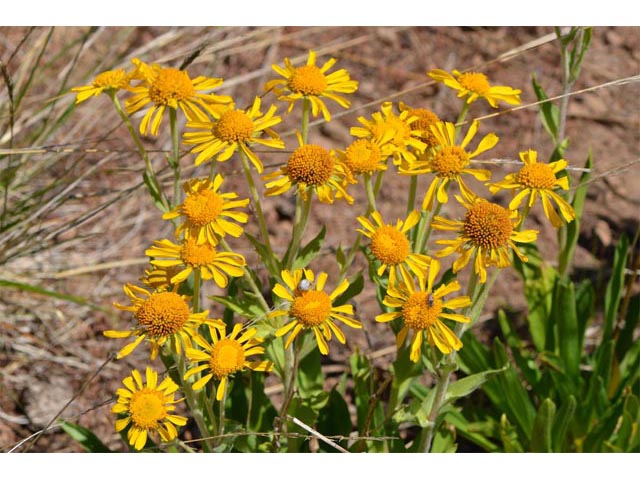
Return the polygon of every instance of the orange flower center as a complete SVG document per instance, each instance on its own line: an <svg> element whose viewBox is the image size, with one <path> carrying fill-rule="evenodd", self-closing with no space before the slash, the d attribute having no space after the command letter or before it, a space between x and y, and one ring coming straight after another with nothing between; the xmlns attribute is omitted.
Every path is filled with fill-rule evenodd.
<svg viewBox="0 0 640 480"><path fill-rule="evenodd" d="M237 340L226 338L215 343L212 348L209 364L212 374L218 379L225 377L238 371L244 367L245 357L245 353L243 347Z"/></svg>
<svg viewBox="0 0 640 480"><path fill-rule="evenodd" d="M495 249L507 245L513 231L513 227L508 210L498 205L484 200L479 200L466 213L463 230L465 235L470 238L475 245L486 249Z"/></svg>
<svg viewBox="0 0 640 480"><path fill-rule="evenodd" d="M123 69L117 69L104 72L96 76L93 82L93 86L101 88L113 88L117 89L120 88L124 88L128 86L128 79L127 75Z"/></svg>
<svg viewBox="0 0 640 480"><path fill-rule="evenodd" d="M301 67L295 68L288 81L288 86L291 91L305 95L319 95L323 93L327 86L327 81L324 75L316 65L306 65Z"/></svg>
<svg viewBox="0 0 640 480"><path fill-rule="evenodd" d="M215 124L213 128L213 134L217 137L229 143L246 141L250 139L254 132L254 124L250 117L242 111L236 110L229 110L224 112Z"/></svg>
<svg viewBox="0 0 640 480"><path fill-rule="evenodd" d="M415 330L422 330L426 329L435 323L442 312L442 300L433 297L433 295L426 292L415 292L409 296L402 308L402 314L405 325Z"/></svg>
<svg viewBox="0 0 640 480"><path fill-rule="evenodd" d="M550 166L546 164L536 163L525 165L517 175L517 180L526 187L536 189L552 189L557 181L555 174Z"/></svg>
<svg viewBox="0 0 640 480"><path fill-rule="evenodd" d="M143 429L157 429L160 422L166 418L167 414L163 393L154 389L144 388L133 393L129 405L129 410L132 422L137 427Z"/></svg>
<svg viewBox="0 0 640 480"><path fill-rule="evenodd" d="M345 163L350 170L355 174L372 173L378 170L381 158L381 152L379 147L368 139L358 139L348 147L345 152Z"/></svg>
<svg viewBox="0 0 640 480"><path fill-rule="evenodd" d="M389 265L396 265L404 262L410 251L410 245L408 240L405 235L396 228L390 225L384 225L376 230L371 239L371 250L374 256L383 263Z"/></svg>
<svg viewBox="0 0 640 480"><path fill-rule="evenodd" d="M409 110L409 116L416 116L417 120L412 123L412 129L420 131L420 139L430 147L436 146L438 143L434 135L431 131L430 126L440 122L440 120L438 116L430 110L423 108Z"/></svg>
<svg viewBox="0 0 640 480"><path fill-rule="evenodd" d="M300 295L295 297L290 313L300 323L306 327L311 327L320 325L330 316L332 307L330 297L323 291L310 290L301 293Z"/></svg>
<svg viewBox="0 0 640 480"><path fill-rule="evenodd" d="M470 72L460 74L458 78L458 82L466 89L470 91L478 94L483 95L488 93L490 89L490 85L487 78L483 73Z"/></svg>
<svg viewBox="0 0 640 480"><path fill-rule="evenodd" d="M184 241L180 253L181 258L184 263L194 268L210 265L214 262L216 255L216 251L214 247L206 243L198 245L196 239L192 237Z"/></svg>
<svg viewBox="0 0 640 480"><path fill-rule="evenodd" d="M145 327L151 337L162 337L174 334L181 330L184 324L189 320L190 308L184 299L179 295L173 292L152 293L151 296L141 304L135 314L138 324Z"/></svg>
<svg viewBox="0 0 640 480"><path fill-rule="evenodd" d="M214 221L223 211L223 199L217 194L210 190L206 189L187 196L184 201L181 210L183 215L185 215L190 223L200 227L208 224Z"/></svg>
<svg viewBox="0 0 640 480"><path fill-rule="evenodd" d="M185 101L191 99L195 94L195 90L192 82L186 71L179 70L174 68L162 68L149 88L149 98L157 105L169 105L174 102L179 101Z"/></svg>
<svg viewBox="0 0 640 480"><path fill-rule="evenodd" d="M436 171L438 176L448 178L453 178L460 174L469 164L469 156L465 150L458 146L443 146L437 153L432 160L431 167Z"/></svg>
<svg viewBox="0 0 640 480"><path fill-rule="evenodd" d="M286 167L286 173L293 182L316 186L325 184L330 178L333 171L335 162L329 151L317 145L303 145L295 150L289 158Z"/></svg>

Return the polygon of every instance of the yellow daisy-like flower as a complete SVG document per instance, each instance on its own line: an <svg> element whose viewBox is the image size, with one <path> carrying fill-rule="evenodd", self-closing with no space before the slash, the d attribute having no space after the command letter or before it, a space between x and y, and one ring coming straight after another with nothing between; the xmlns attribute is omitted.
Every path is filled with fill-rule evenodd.
<svg viewBox="0 0 640 480"><path fill-rule="evenodd" d="M356 183L354 176L364 174L372 174L378 171L383 171L387 169L387 160L389 156L393 155L396 147L391 142L393 138L393 131L387 130L388 134L386 137L378 138L365 138L357 139L343 151L337 149L336 154L338 158L345 166L351 178L350 183Z"/></svg>
<svg viewBox="0 0 640 480"><path fill-rule="evenodd" d="M167 239L155 241L153 246L145 251L146 255L153 258L150 263L155 266L162 267L182 266L182 270L170 279L172 284L178 284L186 280L194 270L199 271L203 280L214 280L219 287L224 288L229 284L227 276L238 277L244 275L245 258L240 254L229 252L218 252L214 246L208 243L198 244L196 238L192 237L184 240L180 246Z"/></svg>
<svg viewBox="0 0 640 480"><path fill-rule="evenodd" d="M233 104L227 106L223 109L211 112L215 121L193 121L187 122L186 127L197 129L198 131L184 133L184 143L197 145L190 152L198 154L195 160L196 166L217 156L217 161L223 162L229 159L239 149L249 158L259 173L263 173L263 164L256 154L250 148L250 144L257 144L273 148L284 148L285 144L271 127L281 122L281 117L275 115L277 107L272 105L264 115L260 110L261 106L261 97L256 97L251 108L245 110L235 109ZM265 139L259 136L264 132L267 136Z"/></svg>
<svg viewBox="0 0 640 480"><path fill-rule="evenodd" d="M277 95L278 99L289 102L288 113L291 112L296 101L305 98L311 102L312 114L315 118L321 110L325 120L330 122L331 116L322 98L326 98L334 101L344 108L349 108L351 102L337 93L344 93L349 94L355 92L358 87L358 81L351 80L347 70L341 69L331 73L326 73L336 62L336 58L331 58L320 67L316 66L316 52L310 49L306 65L299 67L294 67L288 57L284 61L284 68L276 64L272 65L273 70L285 78L268 81L265 85L265 91L272 91Z"/></svg>
<svg viewBox="0 0 640 480"><path fill-rule="evenodd" d="M150 66L135 57L132 61L136 68L132 75L137 79L142 80L140 84L131 88L133 96L127 99L125 103L127 113L132 114L152 104L142 119L139 130L142 135L146 135L150 131L151 135L157 135L163 114L167 107L176 110L180 108L189 121L195 121L206 122L208 114L213 116L220 106L232 102L231 97L205 93L223 84L223 79L201 76L191 79L186 71L154 64Z"/></svg>
<svg viewBox="0 0 640 480"><path fill-rule="evenodd" d="M121 68L113 70L105 71L96 76L91 85L70 88L72 92L76 93L76 104L80 104L92 96L97 96L106 91L107 92L124 89L125 90L130 90L130 82L132 78L131 74L126 72Z"/></svg>
<svg viewBox="0 0 640 480"><path fill-rule="evenodd" d="M409 110L404 110L397 116L393 111L393 102L383 102L380 112L374 112L370 120L359 116L358 121L362 126L351 127L350 134L359 138L368 138L378 141L390 137L395 150L393 154L394 158L394 164L399 165L404 162L411 163L417 161L414 151L423 152L427 145L420 139L421 131L415 127L420 117L411 114Z"/></svg>
<svg viewBox="0 0 640 480"><path fill-rule="evenodd" d="M145 269L144 273L140 280L145 286L149 287L153 290L167 290L172 289L171 278L181 272L181 266L162 267L154 266L152 265L150 269Z"/></svg>
<svg viewBox="0 0 640 480"><path fill-rule="evenodd" d="M121 349L117 355L117 360L129 355L146 337L151 345L151 360L156 358L160 348L169 340L171 348L178 354L182 352L182 346L191 346L190 339L200 325L205 324L216 326L221 326L223 322L207 319L208 311L197 313L192 313L186 297L173 291L160 291L150 292L143 288L128 283L122 288L132 302L133 306L125 306L115 303L115 307L121 310L132 312L137 324L133 329L121 331L117 330L108 330L102 333L108 338L120 338L137 337L134 341Z"/></svg>
<svg viewBox="0 0 640 480"><path fill-rule="evenodd" d="M224 397L225 391L229 376L246 368L256 371L272 371L273 363L267 360L259 361L246 360L249 356L264 353L264 347L260 346L264 339L255 336L257 332L257 328L249 328L237 338L242 329L242 324L235 324L230 335L226 337L225 329L220 330L213 328L209 328L211 343L201 336L197 336L193 339L203 350L191 348L186 350L186 356L192 362L207 362L203 365L195 366L186 371L183 379L187 380L197 374L206 371L205 375L195 381L192 387L196 391L201 389L213 378L219 382L216 393L216 400L221 401Z"/></svg>
<svg viewBox="0 0 640 480"><path fill-rule="evenodd" d="M175 235L178 239L183 232L185 239L195 238L198 245L205 243L217 245L218 239L228 234L234 237L239 237L243 231L243 227L229 221L229 219L241 223L246 223L248 219L247 213L234 210L238 208L248 206L249 199L237 200L238 196L235 192L225 193L220 193L219 190L224 180L221 174L217 174L213 181L206 179L192 179L182 184L186 195L184 202L163 215L163 219L172 219L182 216L186 219L176 228Z"/></svg>
<svg viewBox="0 0 640 480"><path fill-rule="evenodd" d="M413 108L399 101L399 108L401 112L408 111L410 117L418 117L412 124L412 129L420 131L419 139L426 144L426 148L432 148L440 144L437 138L431 130L431 125L434 125L441 121L439 117L435 113L428 109L424 108Z"/></svg>
<svg viewBox="0 0 640 480"><path fill-rule="evenodd" d="M306 200L310 191L315 191L321 203L334 203L334 196L339 199L343 198L349 204L353 203L353 198L345 191L349 176L346 166L336 157L334 150L330 151L318 145L310 144L304 144L301 135L297 132L298 141L300 146L289 157L287 164L274 173L264 176L263 179L266 183L265 196L273 196L283 194L293 186L297 186L298 192Z"/></svg>
<svg viewBox="0 0 640 480"><path fill-rule="evenodd" d="M514 193L519 190L509 205L509 209L516 210L528 195L528 208L532 207L539 195L546 216L550 221L555 228L560 228L563 224L552 203L552 199L558 205L561 215L568 223L576 219L572 206L552 189L558 187L567 191L569 187L568 177L556 178L556 174L566 168L568 162L563 159L547 164L543 163L537 163L537 152L531 149L519 154L524 165L519 172L507 175L502 181L488 184L492 195L503 189L510 189Z"/></svg>
<svg viewBox="0 0 640 480"><path fill-rule="evenodd" d="M288 270L282 270L281 275L284 284L276 284L272 291L278 296L289 303L286 309L278 309L270 313L268 317L288 316L291 321L287 323L275 332L276 338L289 334L284 347L288 348L300 331L309 329L313 330L321 354L326 355L330 352L327 341L331 340L333 334L340 343L345 344L346 340L344 334L335 322L337 320L353 328L362 328L362 323L350 317L354 313L352 305L333 306L333 302L350 286L347 278L330 294L324 293L324 289L328 275L324 272L319 273L317 279L311 270L305 269L297 269L292 272Z"/></svg>
<svg viewBox="0 0 640 480"><path fill-rule="evenodd" d="M429 268L428 275L422 275L416 288L413 279L408 275L403 275L403 281L398 285L390 285L383 301L384 305L398 310L376 316L376 322L388 322L398 318L402 318L403 326L397 335L397 345L399 349L404 343L410 330L415 332L411 341L410 352L410 361L419 362L424 335L430 345L435 346L445 355L458 350L462 347L462 342L441 319L446 319L465 323L469 322L470 318L460 314L451 313L448 311L471 305L471 299L467 296L462 296L451 299L445 300L445 296L457 291L461 288L457 281L442 285L433 292L433 285L440 268L439 261L433 260Z"/></svg>
<svg viewBox="0 0 640 480"><path fill-rule="evenodd" d="M371 239L370 249L372 254L381 264L376 273L381 277L389 267L389 284L395 284L397 275L402 271L407 272L407 267L418 277L423 275L431 261L430 256L411 252L411 245L405 234L417 224L420 218L420 212L412 211L404 221L398 219L395 226L389 224L385 224L379 212L375 210L372 214L374 223L362 215L356 218L364 228L356 230Z"/></svg>
<svg viewBox="0 0 640 480"><path fill-rule="evenodd" d="M468 210L463 221L452 221L439 216L435 217L432 223L433 229L453 231L458 233L458 237L453 240L437 240L436 243L447 247L435 253L440 258L457 252L461 256L453 263L453 272L456 273L466 265L475 254L474 271L479 277L481 283L486 282L486 267L495 266L502 268L510 266L509 250L513 250L523 263L527 261L527 257L521 253L515 243L528 243L536 240L538 231L534 230L516 231L515 226L519 223L517 211L508 210L498 205L477 197L470 202L456 195L457 200Z"/></svg>
<svg viewBox="0 0 640 480"><path fill-rule="evenodd" d="M448 203L447 186L453 180L459 185L461 192L465 198L469 199L475 196L462 179L462 174L468 174L483 182L490 178L490 170L469 168L470 160L482 153L494 147L498 142L498 137L492 133L487 134L480 142L477 148L472 152L468 152L466 148L478 131L479 122L473 121L465 137L460 145L455 145L455 124L448 122L439 122L429 128L437 141L439 146L430 154L422 157L407 168L401 168L400 172L404 174L413 174L434 173L435 177L428 188L422 203L422 210L431 210L435 198L441 204Z"/></svg>
<svg viewBox="0 0 640 480"><path fill-rule="evenodd" d="M470 104L480 98L484 98L493 108L498 108L498 101L503 101L511 105L519 105L521 102L520 98L521 90L506 86L491 86L485 74L476 72L468 72L462 73L455 69L450 73L440 69L434 69L427 73L428 76L437 81L443 83L448 87L458 91L458 98L466 98L466 103Z"/></svg>
<svg viewBox="0 0 640 480"><path fill-rule="evenodd" d="M170 413L175 410L175 404L180 402L184 399L174 399L175 393L178 389L178 385L167 376L158 386L158 373L148 366L146 372L146 384L138 370L133 370L130 377L125 378L122 382L126 388L118 388L117 393L117 400L111 411L117 414L124 414L125 416L115 421L115 432L120 432L130 425L127 436L130 445L137 450L141 450L145 446L149 432L157 432L163 441L169 442L176 438L178 434L176 426L185 426L188 418Z"/></svg>

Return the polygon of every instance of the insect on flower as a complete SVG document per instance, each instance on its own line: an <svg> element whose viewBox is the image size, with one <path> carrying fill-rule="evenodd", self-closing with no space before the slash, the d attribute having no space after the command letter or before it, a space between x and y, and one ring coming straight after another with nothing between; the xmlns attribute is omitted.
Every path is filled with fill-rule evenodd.
<svg viewBox="0 0 640 480"><path fill-rule="evenodd" d="M432 293L429 293L427 296L427 303L429 307L429 308L433 308L434 304L434 297Z"/></svg>

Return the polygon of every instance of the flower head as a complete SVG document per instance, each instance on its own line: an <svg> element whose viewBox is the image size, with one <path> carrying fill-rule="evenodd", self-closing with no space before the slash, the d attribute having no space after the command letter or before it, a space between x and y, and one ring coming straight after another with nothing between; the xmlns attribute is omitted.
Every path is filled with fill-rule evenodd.
<svg viewBox="0 0 640 480"><path fill-rule="evenodd" d="M435 177L428 188L423 201L422 210L431 210L435 198L441 204L448 203L447 186L451 181L455 181L459 186L464 197L468 199L475 196L462 179L462 174L469 174L479 180L485 181L489 179L491 173L485 169L477 169L469 168L470 160L482 153L494 147L498 141L498 137L491 132L483 138L476 149L472 152L468 152L466 148L478 131L479 122L473 121L465 137L460 145L455 145L455 127L453 123L447 122L440 122L430 127L433 134L438 143L438 147L428 155L425 155L407 168L400 168L401 173L410 174L434 173Z"/></svg>
<svg viewBox="0 0 640 480"><path fill-rule="evenodd" d="M116 404L112 408L112 413L125 414L115 422L115 432L120 432L130 425L127 436L130 445L139 451L145 446L149 432L157 432L163 441L170 442L178 436L176 426L185 426L187 418L172 413L175 409L175 405L183 399L174 400L174 396L179 387L168 376L158 385L158 373L147 366L146 371L146 384L138 370L133 370L130 376L126 378L122 382L126 388L118 388Z"/></svg>
<svg viewBox="0 0 640 480"><path fill-rule="evenodd" d="M213 328L209 328L211 343L199 335L193 338L194 342L203 349L201 350L192 348L186 349L186 355L192 363L207 362L203 365L195 366L186 371L184 376L185 380L201 372L207 372L192 385L193 390L200 390L213 378L219 382L215 398L219 401L223 400L228 377L246 368L256 371L269 371L274 367L271 361L246 360L249 356L264 353L264 348L260 345L264 339L255 336L257 332L257 328L250 328L246 330L238 337L242 329L242 324L235 324L231 333L227 338L224 327L220 330Z"/></svg>
<svg viewBox="0 0 640 480"><path fill-rule="evenodd" d="M281 275L284 284L276 284L272 291L278 296L287 302L287 308L279 308L269 314L270 317L287 316L291 320L275 332L276 338L289 334L284 347L287 348L301 331L309 329L313 330L321 354L328 355L329 349L327 341L331 340L333 334L341 344L346 344L346 339L344 334L335 322L337 320L353 328L362 328L361 323L352 318L354 306L347 304L334 307L333 302L349 287L349 283L346 279L330 294L323 292L328 275L322 271L316 278L312 270L302 269L292 271L282 270Z"/></svg>
<svg viewBox="0 0 640 480"><path fill-rule="evenodd" d="M237 200L238 195L233 192L220 194L219 189L224 181L222 175L217 174L213 181L206 179L192 179L184 183L183 188L186 194L184 202L163 215L163 219L173 219L183 215L185 221L177 227L175 233L177 239L184 232L184 239L195 238L197 244L208 243L212 245L217 245L218 239L228 234L234 237L238 237L243 233L243 228L230 220L241 223L247 223L248 215L244 212L234 210L239 207L245 207L249 204L249 199Z"/></svg>
<svg viewBox="0 0 640 480"><path fill-rule="evenodd" d="M377 271L377 276L382 276L389 267L389 284L396 284L396 278L403 269L406 273L408 267L417 276L423 275L431 261L430 256L411 252L411 245L406 235L418 222L420 218L420 213L416 211L411 212L404 221L398 219L395 226L384 223L379 212L375 210L372 214L373 222L363 216L356 218L365 229L357 229L361 233L371 239L370 250L374 258L381 263Z"/></svg>
<svg viewBox="0 0 640 480"><path fill-rule="evenodd" d="M532 230L517 231L515 227L518 223L518 213L477 197L469 201L456 196L459 202L463 204L467 210L464 221L452 221L439 216L435 217L432 223L433 229L455 231L459 236L453 240L439 240L435 243L448 246L436 253L436 256L441 257L449 255L455 252L461 255L453 264L453 270L455 274L466 265L475 254L474 271L479 276L481 284L486 281L486 267L495 266L502 268L510 266L509 250L513 250L523 263L527 261L527 257L521 253L515 243L526 243L536 241L538 231Z"/></svg>
<svg viewBox="0 0 640 480"><path fill-rule="evenodd" d="M290 113L296 101L305 98L311 102L312 114L315 118L321 111L326 121L330 121L331 116L322 98L326 98L334 101L344 108L350 107L350 101L339 94L356 92L359 82L350 79L349 73L344 68L331 73L326 73L336 63L336 59L332 58L326 62L320 67L316 66L316 52L310 49L306 65L299 67L294 67L288 57L284 59L285 66L272 65L273 70L284 78L269 81L265 85L265 91L273 91L279 99L289 102L288 112Z"/></svg>
<svg viewBox="0 0 640 480"><path fill-rule="evenodd" d="M416 128L416 124L419 120L419 116L413 115L406 109L397 116L393 111L393 102L383 102L380 112L374 112L370 120L360 116L357 121L362 125L350 128L351 135L361 138L369 138L376 142L384 143L389 142L394 146L394 164L399 165L404 162L413 162L417 159L415 152L423 152L427 146L420 138L422 131Z"/></svg>
<svg viewBox="0 0 640 480"><path fill-rule="evenodd" d="M410 348L410 359L414 362L419 362L424 336L431 346L435 345L442 353L447 354L459 350L462 346L462 342L455 334L442 320L446 319L461 322L469 322L470 318L460 314L451 313L449 310L465 307L471 305L471 300L467 295L445 300L445 296L457 291L461 288L457 281L441 285L433 292L434 281L439 271L440 265L437 260L433 260L429 267L427 275L421 275L417 289L412 278L408 275L403 274L403 281L397 285L389 285L383 304L397 310L376 316L376 322L388 322L401 317L404 323L397 335L397 345L399 349L404 343L410 330L415 331Z"/></svg>
<svg viewBox="0 0 640 480"><path fill-rule="evenodd" d="M134 341L122 348L117 354L117 358L120 359L128 355L147 337L151 345L151 360L155 359L161 347L169 340L171 349L177 353L182 352L182 346L191 346L190 340L200 325L205 324L220 326L221 321L207 319L208 311L192 313L186 297L175 292L162 290L150 292L143 288L127 283L122 289L132 302L133 306L114 305L121 310L132 312L137 322L136 326L129 330L120 331L116 330L108 330L102 333L109 338L121 338L136 337Z"/></svg>
<svg viewBox="0 0 640 480"><path fill-rule="evenodd" d="M130 73L126 73L123 69L119 68L114 70L109 70L101 73L96 76L91 85L70 88L72 92L76 93L76 104L80 104L92 96L97 96L104 92L111 92L123 89L130 90L130 82L132 77Z"/></svg>
<svg viewBox="0 0 640 480"><path fill-rule="evenodd" d="M262 178L267 182L265 196L279 195L287 191L293 186L297 186L299 194L308 199L310 189L316 192L320 201L324 203L334 203L334 198L344 198L350 205L354 200L346 191L346 186L348 179L348 171L342 162L337 159L334 151L330 151L321 146L312 144L303 144L302 137L297 133L300 146L290 155L286 165L279 170Z"/></svg>
<svg viewBox="0 0 640 480"><path fill-rule="evenodd" d="M465 98L466 103L470 104L480 98L484 98L493 108L498 108L498 101L503 101L511 105L517 105L521 103L520 96L521 90L512 88L508 86L491 86L485 74L476 72L468 72L462 73L456 70L451 73L439 69L435 69L428 72L428 76L437 81L443 83L448 87L458 91L458 98Z"/></svg>
<svg viewBox="0 0 640 480"><path fill-rule="evenodd" d="M412 124L412 129L420 131L419 138L426 146L426 148L431 148L436 146L440 143L437 138L431 130L431 125L434 125L441 121L439 117L435 113L428 109L424 108L413 108L399 101L399 108L401 112L408 111L409 117L418 117Z"/></svg>
<svg viewBox="0 0 640 480"><path fill-rule="evenodd" d="M257 144L273 148L284 148L285 144L271 127L281 123L281 117L275 115L277 107L272 105L266 113L261 112L261 97L256 97L251 108L246 110L236 109L233 104L228 105L223 108L211 112L214 121L193 121L187 122L186 127L196 129L196 131L184 133L185 143L195 145L191 152L198 154L195 160L196 166L217 156L217 161L222 162L228 160L239 149L249 158L260 174L263 170L263 164L250 147L251 144ZM261 137L262 133L266 133L266 137Z"/></svg>
<svg viewBox="0 0 640 480"><path fill-rule="evenodd" d="M153 246L145 251L146 255L153 258L150 263L155 266L162 267L169 267L178 266L182 267L181 271L170 279L171 283L178 284L186 280L193 271L199 271L203 280L214 280L219 287L224 288L229 284L227 276L238 277L244 274L245 259L242 255L230 252L218 252L214 246L208 243L198 244L197 239L192 236L183 240L180 246L167 239L155 241Z"/></svg>
<svg viewBox="0 0 640 480"><path fill-rule="evenodd" d="M207 114L212 115L224 104L231 102L231 97L205 93L219 86L223 83L222 79L201 76L191 79L186 71L168 67L162 67L155 64L149 65L134 57L132 61L136 68L132 74L134 78L141 80L140 84L130 89L133 96L127 99L125 104L128 114L132 114L152 104L144 116L140 125L140 134L145 135L150 131L151 135L157 135L164 111L168 108L176 110L180 108L186 116L187 120L205 122L207 118Z"/></svg>
<svg viewBox="0 0 640 480"><path fill-rule="evenodd" d="M554 227L559 228L563 223L552 203L552 199L558 205L561 215L568 222L575 220L575 213L570 204L554 191L555 187L568 191L568 177L556 178L556 174L566 168L567 162L563 159L548 164L542 163L537 163L537 153L534 149L520 153L520 158L525 165L516 173L507 175L502 181L494 183L488 185L492 195L502 189L510 189L514 193L518 192L509 204L509 209L516 210L523 200L528 197L527 204L529 208L533 206L538 196L540 197L546 217L550 220Z"/></svg>

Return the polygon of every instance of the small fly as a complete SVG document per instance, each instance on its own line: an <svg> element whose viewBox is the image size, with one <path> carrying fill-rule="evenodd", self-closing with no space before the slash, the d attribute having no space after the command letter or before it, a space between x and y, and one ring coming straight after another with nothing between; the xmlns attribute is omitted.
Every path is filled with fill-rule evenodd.
<svg viewBox="0 0 640 480"><path fill-rule="evenodd" d="M308 279L304 278L299 282L298 287L298 289L301 291L305 292L310 290L312 286L312 284Z"/></svg>
<svg viewBox="0 0 640 480"><path fill-rule="evenodd" d="M427 298L427 303L429 308L433 308L435 299L432 293L428 293Z"/></svg>

